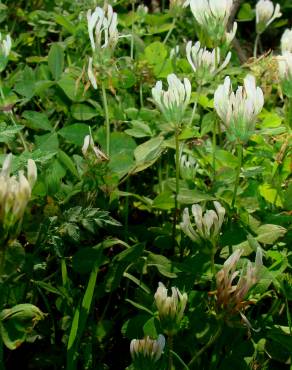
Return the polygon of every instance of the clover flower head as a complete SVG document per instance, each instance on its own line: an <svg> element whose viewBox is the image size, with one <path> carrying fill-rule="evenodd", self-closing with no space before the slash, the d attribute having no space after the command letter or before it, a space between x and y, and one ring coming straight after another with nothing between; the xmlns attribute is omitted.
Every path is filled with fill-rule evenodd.
<svg viewBox="0 0 292 370"><path fill-rule="evenodd" d="M130 351L133 362L136 369L142 370L152 368L156 369L156 365L162 355L165 345L165 337L160 334L156 340L152 339L148 336L143 339L133 339L130 344Z"/></svg>
<svg viewBox="0 0 292 370"><path fill-rule="evenodd" d="M190 81L185 77L182 83L175 74L170 74L167 78L168 86L168 90L163 90L162 85L162 81L158 81L152 89L152 95L155 102L167 121L172 124L179 125L183 119L186 108L189 103L191 95L191 85Z"/></svg>
<svg viewBox="0 0 292 370"><path fill-rule="evenodd" d="M94 141L91 135L91 134L84 136L84 142L82 148L82 152L85 158L86 157L88 156L89 152L92 152L93 153L95 158L97 161L98 162L104 161L109 159L96 145L95 147Z"/></svg>
<svg viewBox="0 0 292 370"><path fill-rule="evenodd" d="M180 225L183 232L192 240L196 242L206 241L207 240L214 244L219 236L220 232L224 220L225 212L225 208L217 201L213 202L215 210L208 210L203 214L202 207L198 204L194 204L192 207L192 214L194 218L196 229L192 225L188 208L185 208L183 212L183 219Z"/></svg>
<svg viewBox="0 0 292 370"><path fill-rule="evenodd" d="M155 294L154 297L162 327L165 333L169 335L173 335L179 330L179 326L183 316L186 306L188 297L186 293L181 293L178 288L174 287L171 288L172 295L168 297L168 291L163 283L159 282L159 285Z"/></svg>
<svg viewBox="0 0 292 370"><path fill-rule="evenodd" d="M113 50L117 44L119 35L117 28L117 13L113 12L111 5L107 5L107 9L105 12L101 7L96 7L93 12L89 9L87 13L88 32L93 52L97 50L104 49L108 49Z"/></svg>
<svg viewBox="0 0 292 370"><path fill-rule="evenodd" d="M224 84L220 85L215 92L214 97L214 108L226 127L227 135L230 141L246 142L254 131L256 118L262 109L264 104L264 98L262 89L256 86L256 82L254 76L250 75L247 75L244 80L244 86L239 86L235 93L232 91L230 77L228 76L224 79Z"/></svg>
<svg viewBox="0 0 292 370"><path fill-rule="evenodd" d="M281 80L284 81L291 81L292 79L292 53L288 51L284 51L282 55L277 56L279 75Z"/></svg>
<svg viewBox="0 0 292 370"><path fill-rule="evenodd" d="M183 154L180 159L180 173L182 177L183 178L187 180L194 180L198 167L199 167L197 162L193 157L189 155Z"/></svg>
<svg viewBox="0 0 292 370"><path fill-rule="evenodd" d="M227 31L227 26L228 22L231 12L233 4L233 0L190 0L189 5L190 3L191 10L197 22L204 31L217 45L223 41L231 42L235 35L236 30L237 26L233 25L232 32L226 35Z"/></svg>
<svg viewBox="0 0 292 370"><path fill-rule="evenodd" d="M256 27L257 33L261 33L277 18L281 17L282 14L280 10L280 5L278 4L274 7L273 1L269 0L259 0L256 5Z"/></svg>
<svg viewBox="0 0 292 370"><path fill-rule="evenodd" d="M0 174L0 222L5 234L12 230L16 229L19 222L21 222L27 204L31 196L31 192L37 178L37 168L34 161L30 159L28 160L27 171L27 178L22 170L18 172L18 177L10 175L12 160L12 154L8 154L5 159Z"/></svg>
<svg viewBox="0 0 292 370"><path fill-rule="evenodd" d="M6 35L5 39L4 37L3 39L1 32L0 34L0 72L2 72L5 68L7 64L9 55L11 50L12 42L10 35Z"/></svg>
<svg viewBox="0 0 292 370"><path fill-rule="evenodd" d="M281 47L282 55L285 52L292 52L292 29L286 29L283 34L281 38Z"/></svg>
<svg viewBox="0 0 292 370"><path fill-rule="evenodd" d="M225 262L222 269L216 274L216 284L217 288L216 293L216 303L218 311L225 311L226 314L231 315L239 313L252 303L245 300L248 293L253 286L258 282L261 269L263 265L262 258L262 251L260 247L258 247L256 253L255 263L253 264L249 261L238 270L237 266L243 251L240 249L235 250Z"/></svg>
<svg viewBox="0 0 292 370"><path fill-rule="evenodd" d="M222 64L220 58L220 49L216 48L209 52L206 48L202 48L200 43L198 40L192 47L192 43L193 42L189 41L186 46L186 51L187 59L193 70L196 76L196 78L199 82L197 83L203 84L210 81L216 74L225 68L228 64L231 58L231 52L228 53L225 59Z"/></svg>

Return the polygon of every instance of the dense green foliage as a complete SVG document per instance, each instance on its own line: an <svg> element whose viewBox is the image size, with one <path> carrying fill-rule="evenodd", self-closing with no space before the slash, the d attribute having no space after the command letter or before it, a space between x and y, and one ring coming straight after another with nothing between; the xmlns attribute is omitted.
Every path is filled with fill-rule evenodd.
<svg viewBox="0 0 292 370"><path fill-rule="evenodd" d="M281 54L280 39L285 29L291 27L292 5L290 0L279 1L282 14L266 28L255 27L255 1L241 1L233 18L239 23L235 39L228 45L223 25L209 24L210 35L199 25L189 7L182 8L183 2L154 1L146 3L123 0L110 2L118 16L118 37L110 47L92 49L88 32L86 13L105 3L95 0L8 0L0 2L0 27L2 38L10 33L12 46L8 57L0 55L0 162L3 169L0 177L0 370L30 369L35 370L170 369L292 369L292 212L291 152L292 106L292 67L290 79L279 78L277 55ZM245 83L247 74L253 75L264 96L264 106L247 125L247 116L223 119L214 102L214 93L229 75L234 90ZM221 66L230 49L232 55L228 64L213 74L208 67L201 74L195 73L186 56L186 43L191 40L209 48L220 47ZM167 90L167 78L170 74L189 79L192 91L189 100L167 109L165 104L160 105L151 90L159 80ZM148 336L163 343L164 351L158 360L130 355L130 341ZM172 289L178 306L167 312L162 297L165 288L159 282ZM5 168L11 158L11 178ZM37 167L37 180L34 173L33 160ZM212 39L212 26L218 39ZM257 56L253 57L255 39ZM93 67L87 70L92 56Z"/></svg>

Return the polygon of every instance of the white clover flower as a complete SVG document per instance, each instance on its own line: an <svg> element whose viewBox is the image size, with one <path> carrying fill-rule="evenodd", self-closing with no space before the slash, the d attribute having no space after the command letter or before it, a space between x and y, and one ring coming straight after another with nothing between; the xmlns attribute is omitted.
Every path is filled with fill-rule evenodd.
<svg viewBox="0 0 292 370"><path fill-rule="evenodd" d="M96 145L95 147L94 141L91 135L90 133L90 135L86 135L84 138L84 142L81 151L82 149L82 152L85 157L88 155L88 151L91 150L94 154L98 162L104 161L109 159Z"/></svg>
<svg viewBox="0 0 292 370"><path fill-rule="evenodd" d="M154 297L162 327L165 333L169 335L175 334L179 329L179 325L183 317L184 312L186 307L188 297L186 293L181 293L178 288L174 287L171 288L172 295L168 297L168 291L163 283L159 282L159 285L155 294Z"/></svg>
<svg viewBox="0 0 292 370"><path fill-rule="evenodd" d="M194 180L197 170L199 166L196 160L191 156L190 155L188 156L184 154L184 155L181 156L180 163L180 173L182 177L183 178L187 180Z"/></svg>
<svg viewBox="0 0 292 370"><path fill-rule="evenodd" d="M224 220L225 212L225 208L217 201L213 202L216 212L213 210L207 210L203 215L202 207L198 204L194 204L192 207L192 214L194 218L196 229L193 228L190 218L189 209L185 208L183 212L183 221L179 224L182 230L192 241L198 242L208 240L213 244L215 243L220 233L221 228Z"/></svg>
<svg viewBox="0 0 292 370"><path fill-rule="evenodd" d="M119 35L118 36L117 23L117 13L113 12L113 8L108 4L106 13L101 7L97 7L92 14L90 8L87 13L88 31L92 49L94 53L97 50L103 49L105 48L113 50L117 44Z"/></svg>
<svg viewBox="0 0 292 370"><path fill-rule="evenodd" d="M279 75L281 80L284 81L292 81L292 53L288 51L286 51L281 55L277 56L278 65Z"/></svg>
<svg viewBox="0 0 292 370"><path fill-rule="evenodd" d="M214 107L217 113L225 125L228 138L232 141L237 140L241 142L246 142L254 131L256 118L262 109L264 104L264 98L262 89L256 86L256 82L254 76L250 75L247 75L244 80L244 87L240 86L235 93L232 90L230 78L229 76L226 77L223 84L218 87L214 95Z"/></svg>
<svg viewBox="0 0 292 370"><path fill-rule="evenodd" d="M5 68L7 64L9 55L11 50L12 43L10 35L7 35L3 40L2 35L0 32L0 72L2 72Z"/></svg>
<svg viewBox="0 0 292 370"><path fill-rule="evenodd" d="M292 52L292 29L286 29L283 34L281 38L281 47L282 55L285 52Z"/></svg>
<svg viewBox="0 0 292 370"><path fill-rule="evenodd" d="M90 56L88 64L88 70L87 70L89 81L90 79L91 84L96 91L97 87L97 83L95 75L92 67L93 60Z"/></svg>
<svg viewBox="0 0 292 370"><path fill-rule="evenodd" d="M17 228L18 223L22 220L23 215L28 202L31 196L31 192L37 178L37 168L34 161L30 159L28 160L27 179L24 175L23 171L19 171L18 178L15 176L10 176L11 165L12 161L12 154L10 154L5 158L0 175L0 221L5 232L9 232L10 229Z"/></svg>
<svg viewBox="0 0 292 370"><path fill-rule="evenodd" d="M148 336L145 338L140 340L136 339L133 339L130 344L130 351L133 362L142 366L143 368L148 369L150 365L154 365L160 359L164 349L165 345L165 337L160 334L156 340L152 339Z"/></svg>
<svg viewBox="0 0 292 370"><path fill-rule="evenodd" d="M220 58L220 49L216 48L209 52L206 48L201 48L201 45L199 41L192 46L192 42L190 40L186 46L186 51L187 59L193 70L196 75L199 84L203 84L210 81L216 74L225 68L228 64L231 58L231 52L228 53L225 59L222 64Z"/></svg>
<svg viewBox="0 0 292 370"><path fill-rule="evenodd" d="M239 261L243 251L240 249L235 250L225 262L222 269L216 274L216 282L217 288L216 293L217 305L220 310L225 310L228 315L232 314L241 313L240 311L247 307L251 303L245 300L246 297L251 288L259 281L259 275L263 265L262 258L262 249L258 246L256 253L255 263L253 265L249 260L240 270L236 270ZM245 318L244 315L241 316Z"/></svg>
<svg viewBox="0 0 292 370"><path fill-rule="evenodd" d="M227 33L227 26L228 22L231 12L233 4L233 0L190 0L190 4L191 10L196 20L201 27L217 45L223 41L231 42L235 35L237 25L233 24L233 29L231 33Z"/></svg>
<svg viewBox="0 0 292 370"><path fill-rule="evenodd" d="M274 7L273 1L269 0L259 0L256 5L256 25L257 33L261 33L277 18L281 17L282 13L280 11L280 5L278 4Z"/></svg>
<svg viewBox="0 0 292 370"><path fill-rule="evenodd" d="M182 83L175 74L171 74L167 76L168 86L168 90L166 91L162 89L162 81L158 81L155 86L152 90L152 95L155 102L163 114L166 120L170 123L177 125L181 123L184 116L185 109L189 103L191 95L191 85L190 81L185 77Z"/></svg>

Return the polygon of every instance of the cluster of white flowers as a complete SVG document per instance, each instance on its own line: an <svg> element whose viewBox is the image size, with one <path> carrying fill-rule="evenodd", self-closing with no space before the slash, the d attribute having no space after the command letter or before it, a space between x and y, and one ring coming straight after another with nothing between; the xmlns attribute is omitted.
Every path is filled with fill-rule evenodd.
<svg viewBox="0 0 292 370"><path fill-rule="evenodd" d="M168 297L168 291L163 283L159 282L158 288L154 296L156 306L157 306L160 321L165 333L169 335L175 334L179 329L179 325L183 317L184 312L187 304L188 297L186 293L181 293L178 288L174 287L171 288L172 295Z"/></svg>
<svg viewBox="0 0 292 370"><path fill-rule="evenodd" d="M236 33L238 23L234 22L231 32L227 32L227 27L233 4L233 0L190 0L190 4L191 10L197 22L203 30L210 38L214 42L215 46L219 46L223 42L230 44L234 38Z"/></svg>
<svg viewBox="0 0 292 370"><path fill-rule="evenodd" d="M92 14L90 8L87 13L88 31L92 49L94 52L99 49L109 48L114 49L118 41L117 18L117 13L113 12L111 5L107 5L107 9L106 13L101 7L97 7Z"/></svg>
<svg viewBox="0 0 292 370"><path fill-rule="evenodd" d="M85 157L88 155L89 148L90 150L94 155L98 162L99 162L110 159L94 144L94 141L91 135L86 135L84 139L84 142L82 148L82 152Z"/></svg>
<svg viewBox="0 0 292 370"><path fill-rule="evenodd" d="M183 220L180 225L183 232L192 240L196 242L207 240L214 242L219 235L224 219L225 213L225 209L218 201L214 201L214 205L216 212L213 210L208 210L203 214L202 207L198 204L194 204L192 207L192 214L194 218L196 229L192 226L190 218L189 209L185 207L183 214Z"/></svg>
<svg viewBox="0 0 292 370"><path fill-rule="evenodd" d="M194 180L196 173L199 167L198 163L197 162L191 155L187 156L186 154L183 154L180 159L180 173L182 177L183 178L187 180Z"/></svg>
<svg viewBox="0 0 292 370"><path fill-rule="evenodd" d="M11 50L12 42L10 35L6 35L6 37L4 38L2 38L2 34L0 32L0 72L2 72L5 68L7 64L9 55Z"/></svg>
<svg viewBox="0 0 292 370"><path fill-rule="evenodd" d="M283 85L283 90L287 96L292 97L292 29L286 29L283 34L281 38L281 49L282 55L277 56L279 75L281 81Z"/></svg>
<svg viewBox="0 0 292 370"><path fill-rule="evenodd" d="M281 17L280 6L278 3L274 8L274 5L272 1L268 0L259 0L256 5L256 30L258 34L262 33L275 19Z"/></svg>
<svg viewBox="0 0 292 370"><path fill-rule="evenodd" d="M15 176L10 176L12 160L12 154L10 154L5 158L0 175L0 220L4 230L8 230L16 225L22 218L28 202L31 196L31 192L37 178L37 169L34 161L30 159L28 160L27 171L27 176L26 178L23 171L19 171L18 178Z"/></svg>
<svg viewBox="0 0 292 370"><path fill-rule="evenodd" d="M87 73L88 73L88 77L94 89L97 89L97 83L94 71L93 64L98 63L102 63L103 60L108 60L114 50L116 46L118 41L119 35L117 28L117 13L114 12L111 5L107 5L106 11L100 7L96 7L93 12L89 9L87 13L88 32L90 40L93 56L89 58L88 68Z"/></svg>
<svg viewBox="0 0 292 370"><path fill-rule="evenodd" d="M220 49L216 48L209 52L206 48L202 48L200 42L196 42L192 47L192 41L189 41L186 46L186 51L187 59L193 70L195 74L198 84L202 85L208 82L219 72L225 68L228 64L231 58L231 52L228 53L222 64L221 62L220 53Z"/></svg>
<svg viewBox="0 0 292 370"><path fill-rule="evenodd" d="M240 249L235 250L225 262L222 269L216 274L216 282L217 288L216 292L217 306L219 310L224 310L228 315L233 314L240 313L245 320L245 321L249 326L249 323L241 311L248 306L250 302L245 301L246 296L252 286L257 283L261 269L263 265L262 258L262 252L261 248L257 248L254 266L250 261L238 271L237 268L238 263L242 254L242 250Z"/></svg>
<svg viewBox="0 0 292 370"><path fill-rule="evenodd" d="M162 89L162 81L158 81L152 89L152 95L155 102L163 114L166 120L170 123L177 125L181 124L184 114L186 108L189 103L191 95L191 85L190 81L185 77L182 83L175 74L171 74L167 76L168 86L168 90L166 91Z"/></svg>
<svg viewBox="0 0 292 370"><path fill-rule="evenodd" d="M235 94L232 90L230 78L228 75L225 79L224 84L220 85L215 92L214 97L214 107L217 113L225 125L228 137L232 141L246 142L254 131L255 123L257 115L261 112L264 104L264 98L262 89L260 87L256 87L256 82L254 76L250 75L247 75L244 80L244 86L239 86Z"/></svg>
<svg viewBox="0 0 292 370"><path fill-rule="evenodd" d="M136 366L136 368L143 369L147 369L149 365L154 365L160 358L163 352L165 345L165 337L160 334L156 340L152 339L148 336L146 338L138 340L139 339L133 339L130 344L130 351L132 359L134 363L141 367Z"/></svg>

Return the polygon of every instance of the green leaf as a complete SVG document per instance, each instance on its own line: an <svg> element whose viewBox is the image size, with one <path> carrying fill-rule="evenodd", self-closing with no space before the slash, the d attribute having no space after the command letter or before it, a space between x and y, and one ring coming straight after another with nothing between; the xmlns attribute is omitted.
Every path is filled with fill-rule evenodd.
<svg viewBox="0 0 292 370"><path fill-rule="evenodd" d="M73 175L79 179L80 177L76 168L73 161L72 160L66 153L61 150L59 150L58 153L58 157L60 161Z"/></svg>
<svg viewBox="0 0 292 370"><path fill-rule="evenodd" d="M242 4L238 13L237 17L239 21L248 21L252 20L255 16L255 15L254 11L249 3L246 2Z"/></svg>
<svg viewBox="0 0 292 370"><path fill-rule="evenodd" d="M152 43L146 47L144 52L145 56L145 58L148 62L148 63L152 65L163 64L167 56L168 52L167 51L167 47L162 43L157 41Z"/></svg>
<svg viewBox="0 0 292 370"><path fill-rule="evenodd" d="M26 120L25 125L30 128L35 130L39 130L52 131L52 126L48 119L47 115L44 113L32 111L23 111L22 117Z"/></svg>
<svg viewBox="0 0 292 370"><path fill-rule="evenodd" d="M158 159L163 150L162 145L164 138L162 137L157 137L145 142L137 147L134 152L134 155L137 163L153 163L152 161Z"/></svg>
<svg viewBox="0 0 292 370"><path fill-rule="evenodd" d="M20 304L14 306L11 308L2 310L0 313L0 332L4 343L9 349L13 350L17 348L26 340L27 336L32 330L38 321L44 318L44 314L35 306L31 304Z"/></svg>
<svg viewBox="0 0 292 370"><path fill-rule="evenodd" d="M51 133L45 134L41 136L35 136L35 140L37 148L43 151L57 151L59 146L59 143L57 135L55 132Z"/></svg>
<svg viewBox="0 0 292 370"><path fill-rule="evenodd" d="M175 202L174 195L172 192L168 191L161 192L153 201L152 207L165 210L169 210L174 208L175 206Z"/></svg>
<svg viewBox="0 0 292 370"><path fill-rule="evenodd" d="M79 250L74 254L72 262L72 266L73 270L81 274L86 274L90 273L95 265L100 265L104 259L105 258L102 254L102 248L103 247L100 246L96 247L86 247Z"/></svg>
<svg viewBox="0 0 292 370"><path fill-rule="evenodd" d="M93 107L87 104L74 104L71 108L71 112L73 117L78 120L82 121L86 121L91 119L99 115L99 112Z"/></svg>
<svg viewBox="0 0 292 370"><path fill-rule="evenodd" d="M61 76L63 77L58 81L58 85L64 92L71 101L76 102L81 102L87 99L89 94L88 93L84 91L84 87L82 83L81 82L76 80L71 76L66 74L66 75Z"/></svg>
<svg viewBox="0 0 292 370"><path fill-rule="evenodd" d="M58 134L62 136L65 140L78 146L82 147L84 140L85 136L89 134L89 126L85 124L81 123L75 123L64 127L58 131Z"/></svg>
<svg viewBox="0 0 292 370"><path fill-rule="evenodd" d="M7 143L8 143L15 138L16 134L22 130L24 126L19 125L9 126L4 122L1 122L0 125L0 142Z"/></svg>
<svg viewBox="0 0 292 370"><path fill-rule="evenodd" d="M52 44L52 45L48 55L48 63L49 69L53 76L54 80L59 80L63 71L64 67L64 53L63 48L58 44L56 43Z"/></svg>
<svg viewBox="0 0 292 370"><path fill-rule="evenodd" d="M281 207L283 206L282 201L277 190L271 187L271 185L267 183L264 183L258 187L260 195L268 202L274 204L279 207Z"/></svg>

